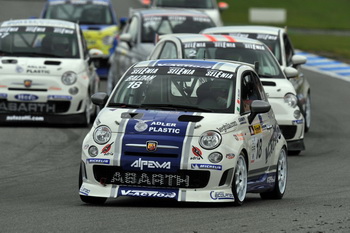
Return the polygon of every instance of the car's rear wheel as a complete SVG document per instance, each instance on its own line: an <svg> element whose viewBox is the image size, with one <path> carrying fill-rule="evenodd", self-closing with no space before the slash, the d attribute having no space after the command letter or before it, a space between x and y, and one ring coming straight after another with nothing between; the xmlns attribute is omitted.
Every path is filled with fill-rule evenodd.
<svg viewBox="0 0 350 233"><path fill-rule="evenodd" d="M311 98L309 93L306 99L305 107L304 112L304 116L305 124L304 131L307 132L309 131L311 124Z"/></svg>
<svg viewBox="0 0 350 233"><path fill-rule="evenodd" d="M80 195L80 199L84 202L90 204L101 205L105 203L107 199L108 198L96 197ZM81 187L83 182L82 171L82 165L80 165L79 178L79 191Z"/></svg>
<svg viewBox="0 0 350 233"><path fill-rule="evenodd" d="M273 190L268 192L260 193L261 198L264 199L281 199L285 193L287 181L287 172L288 168L287 163L287 154L285 148L282 148L279 157L277 164L277 169L276 173L274 189Z"/></svg>
<svg viewBox="0 0 350 233"><path fill-rule="evenodd" d="M234 201L233 205L236 206L241 206L243 203L245 199L247 190L247 176L248 172L247 171L247 167L245 158L243 154L240 154L238 159L237 162L235 170L234 175L232 186L232 192L234 196Z"/></svg>

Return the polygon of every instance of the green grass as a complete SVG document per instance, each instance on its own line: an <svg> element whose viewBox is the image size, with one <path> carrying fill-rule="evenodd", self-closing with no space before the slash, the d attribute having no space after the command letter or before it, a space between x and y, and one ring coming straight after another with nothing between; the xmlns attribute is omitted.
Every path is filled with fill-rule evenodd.
<svg viewBox="0 0 350 233"><path fill-rule="evenodd" d="M336 30L341 31L350 31L350 0L222 0L229 3L229 9L223 12L222 15L225 25L258 25L258 23L249 22L249 8L283 8L287 10L287 19L285 23L281 24L268 24L274 26L278 26L291 28L306 29ZM327 32L318 35L294 32L290 33L294 46L298 49L306 51L313 52L330 57L350 61L350 36L338 36L327 34Z"/></svg>

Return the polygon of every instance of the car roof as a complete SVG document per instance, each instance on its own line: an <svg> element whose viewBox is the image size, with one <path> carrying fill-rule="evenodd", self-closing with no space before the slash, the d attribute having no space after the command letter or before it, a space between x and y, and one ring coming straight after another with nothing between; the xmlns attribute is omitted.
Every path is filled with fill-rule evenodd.
<svg viewBox="0 0 350 233"><path fill-rule="evenodd" d="M77 24L76 24L72 22L62 20L50 19L18 19L14 20L10 20L2 22L0 26L2 27L15 26L37 26L56 27L67 28L71 29L75 29Z"/></svg>
<svg viewBox="0 0 350 233"><path fill-rule="evenodd" d="M78 0L80 1L74 0L48 0L46 1L50 4L52 3L57 4L61 3L60 4L68 3L66 4L71 4L78 3L76 4L80 3L78 4L85 3L100 3L111 4L111 1L109 0Z"/></svg>
<svg viewBox="0 0 350 233"><path fill-rule="evenodd" d="M174 37L178 39L183 43L192 42L233 42L250 43L262 45L264 45L264 43L258 40L248 38L240 37L236 37L225 35L220 35L200 34L184 34L186 33L180 34L181 33L177 34L169 34L160 36L160 40L168 38L174 38Z"/></svg>
<svg viewBox="0 0 350 233"><path fill-rule="evenodd" d="M278 35L279 34L281 30L285 30L284 28L271 26L223 26L219 27L214 27L203 30L206 33L229 33L236 32L263 33L267 34Z"/></svg>
<svg viewBox="0 0 350 233"><path fill-rule="evenodd" d="M130 12L131 14L135 12L147 17L149 16L156 15L169 16L174 15L189 16L194 16L211 18L205 13L197 10L181 9L162 9L164 8L158 9L146 9L142 8L144 9L131 9Z"/></svg>
<svg viewBox="0 0 350 233"><path fill-rule="evenodd" d="M241 67L245 67L248 69L253 70L253 66L249 64L240 62L232 61L220 60L214 59L216 60L209 60L189 59L158 59L160 60L156 60L142 61L138 63L134 64L134 67L164 67L168 66L169 67L180 67L201 68L212 69L232 72L237 74L237 70Z"/></svg>

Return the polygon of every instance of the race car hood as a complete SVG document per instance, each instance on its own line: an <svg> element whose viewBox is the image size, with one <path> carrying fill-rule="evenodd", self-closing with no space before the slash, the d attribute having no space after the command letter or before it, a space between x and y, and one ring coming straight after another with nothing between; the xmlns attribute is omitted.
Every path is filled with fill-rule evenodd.
<svg viewBox="0 0 350 233"><path fill-rule="evenodd" d="M18 77L20 76L24 76L28 78L35 76L61 76L64 72L69 71L73 71L78 74L84 71L84 62L79 59L66 59L44 58L22 57L2 57L0 61L0 73L2 77L9 76L14 76Z"/></svg>
<svg viewBox="0 0 350 233"><path fill-rule="evenodd" d="M292 84L289 80L285 79L274 79L262 78L260 79L264 87L264 89L269 98L283 98L287 93L291 93L296 94L295 90Z"/></svg>
<svg viewBox="0 0 350 233"><path fill-rule="evenodd" d="M161 111L155 110L139 110L133 111L126 109L104 108L99 115L98 119L99 125L107 125L111 127L112 132L117 133L123 133L133 135L142 135L143 137L147 135L153 136L157 135L168 136L199 136L204 132L208 130L213 130L218 131L221 133L225 133L232 132L237 125L238 119L238 115L236 120L231 114L213 113L201 113L201 114L190 112Z"/></svg>

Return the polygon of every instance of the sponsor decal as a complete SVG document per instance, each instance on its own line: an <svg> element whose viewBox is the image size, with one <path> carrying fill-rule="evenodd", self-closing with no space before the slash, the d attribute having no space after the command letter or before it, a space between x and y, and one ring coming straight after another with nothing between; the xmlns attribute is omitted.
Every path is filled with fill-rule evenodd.
<svg viewBox="0 0 350 233"><path fill-rule="evenodd" d="M6 121L44 121L44 117L42 116L33 116L29 115L19 116L13 115L11 116L6 116Z"/></svg>
<svg viewBox="0 0 350 233"><path fill-rule="evenodd" d="M8 95L5 93L0 93L0 98L2 98L6 99Z"/></svg>
<svg viewBox="0 0 350 233"><path fill-rule="evenodd" d="M275 181L275 177L273 176L268 176L266 182L269 183L274 183Z"/></svg>
<svg viewBox="0 0 350 233"><path fill-rule="evenodd" d="M211 191L210 194L211 199L214 200L218 200L229 199L233 200L234 198L233 194L231 193L226 193L222 191L217 192L215 191Z"/></svg>
<svg viewBox="0 0 350 233"><path fill-rule="evenodd" d="M88 196L91 190L86 188L85 188L83 185L80 189L79 193L83 195Z"/></svg>
<svg viewBox="0 0 350 233"><path fill-rule="evenodd" d="M85 144L83 148L85 150L87 150L89 148L89 144Z"/></svg>
<svg viewBox="0 0 350 233"><path fill-rule="evenodd" d="M190 183L190 179L189 175L182 175L182 176L174 174L159 174L139 173L129 172L123 173L119 172L115 172L111 180L111 183L117 184L140 185L164 186L175 187L189 187Z"/></svg>
<svg viewBox="0 0 350 233"><path fill-rule="evenodd" d="M147 74L156 74L158 72L159 68L151 68L147 67L145 68L134 68L131 72L131 74L136 74L140 75Z"/></svg>
<svg viewBox="0 0 350 233"><path fill-rule="evenodd" d="M231 153L227 154L226 153L226 158L229 159L234 159L235 158L235 154Z"/></svg>
<svg viewBox="0 0 350 233"><path fill-rule="evenodd" d="M266 157L265 163L267 163L269 158L270 157L271 157L274 151L279 139L280 134L280 130L278 126L279 125L274 125L273 130L273 132L270 141L269 141L265 151Z"/></svg>
<svg viewBox="0 0 350 233"><path fill-rule="evenodd" d="M44 103L28 103L20 102L22 103L17 102L7 103L7 106L5 102L0 102L0 113L1 111L20 112L35 112L40 113L38 112L51 113L55 113L55 105L51 105Z"/></svg>
<svg viewBox="0 0 350 233"><path fill-rule="evenodd" d="M16 66L16 72L18 73L22 73L24 71L23 67L19 66Z"/></svg>
<svg viewBox="0 0 350 233"><path fill-rule="evenodd" d="M24 80L24 86L28 88L31 87L32 83L32 80Z"/></svg>
<svg viewBox="0 0 350 233"><path fill-rule="evenodd" d="M216 47L223 48L235 48L236 46L236 44L231 42L214 42L214 46Z"/></svg>
<svg viewBox="0 0 350 233"><path fill-rule="evenodd" d="M112 154L114 153L110 152L111 146L114 142L111 143L106 145L102 148L101 154L108 155L114 155Z"/></svg>
<svg viewBox="0 0 350 233"><path fill-rule="evenodd" d="M15 97L17 100L24 101L34 101L38 99L39 97L35 95L29 94L17 94L19 95L15 95Z"/></svg>
<svg viewBox="0 0 350 233"><path fill-rule="evenodd" d="M48 100L53 100L58 99L62 100L60 99L67 100L72 100L72 96L58 95L48 95Z"/></svg>
<svg viewBox="0 0 350 233"><path fill-rule="evenodd" d="M221 71L212 70L208 70L206 74L205 75L205 76L209 77L218 78L227 79L231 79L235 76L231 73L229 73Z"/></svg>
<svg viewBox="0 0 350 233"><path fill-rule="evenodd" d="M190 42L188 43L184 43L184 47L185 49L188 48L204 48L206 47L206 43L204 42Z"/></svg>
<svg viewBox="0 0 350 233"><path fill-rule="evenodd" d="M304 123L303 119L298 119L300 120L293 120L292 123L294 125L303 124Z"/></svg>
<svg viewBox="0 0 350 233"><path fill-rule="evenodd" d="M156 141L147 141L146 143L146 147L147 151L152 152L156 151L157 149L158 142Z"/></svg>
<svg viewBox="0 0 350 233"><path fill-rule="evenodd" d="M226 132L230 129L238 125L236 121L230 123L226 123L222 126L216 129L221 133L224 132Z"/></svg>
<svg viewBox="0 0 350 233"><path fill-rule="evenodd" d="M245 138L243 133L239 133L241 134L237 134L233 135L236 140L239 141L243 141Z"/></svg>
<svg viewBox="0 0 350 233"><path fill-rule="evenodd" d="M247 123L247 121L245 117L241 117L239 118L238 119L238 120L241 126L242 125ZM239 103L239 100L238 101Z"/></svg>
<svg viewBox="0 0 350 233"><path fill-rule="evenodd" d="M194 69L180 68L174 67L170 67L168 72L166 73L168 74L183 75L192 75L194 74L196 70Z"/></svg>
<svg viewBox="0 0 350 233"><path fill-rule="evenodd" d="M89 158L91 159L87 159L87 162L91 164L110 164L110 159L105 159L93 158Z"/></svg>
<svg viewBox="0 0 350 233"><path fill-rule="evenodd" d="M277 36L266 34L257 34L256 39L261 40L277 40L278 38Z"/></svg>
<svg viewBox="0 0 350 233"><path fill-rule="evenodd" d="M141 190L135 189L125 190L121 189L120 191L119 189L119 196L123 196L142 197L148 197L165 198L177 198L177 192L173 191L147 190Z"/></svg>
<svg viewBox="0 0 350 233"><path fill-rule="evenodd" d="M218 170L222 170L222 165L206 164L191 164L191 168L194 169L203 169Z"/></svg>
<svg viewBox="0 0 350 233"><path fill-rule="evenodd" d="M131 167L140 168L140 170L143 170L144 168L153 169L161 168L162 169L171 169L171 162L165 162L161 163L157 161L142 160L140 157L139 159L134 161L131 165Z"/></svg>
<svg viewBox="0 0 350 233"><path fill-rule="evenodd" d="M261 124L257 124L255 125L249 126L250 131L251 135L255 135L261 133L262 133L262 129Z"/></svg>
<svg viewBox="0 0 350 233"><path fill-rule="evenodd" d="M190 158L190 160L198 160L203 159L201 150L197 147L193 146L192 147L192 152L195 156Z"/></svg>
<svg viewBox="0 0 350 233"><path fill-rule="evenodd" d="M148 127L149 126L145 123L152 120L141 120L137 119L136 118L137 122L134 127L134 128L137 132L141 132L145 131Z"/></svg>
<svg viewBox="0 0 350 233"><path fill-rule="evenodd" d="M247 43L244 43L244 47L247 49L258 50L265 50L265 47L263 45Z"/></svg>
<svg viewBox="0 0 350 233"><path fill-rule="evenodd" d="M149 82L153 80L156 76L157 75L132 75L130 76L124 81L128 82L143 81Z"/></svg>

